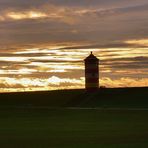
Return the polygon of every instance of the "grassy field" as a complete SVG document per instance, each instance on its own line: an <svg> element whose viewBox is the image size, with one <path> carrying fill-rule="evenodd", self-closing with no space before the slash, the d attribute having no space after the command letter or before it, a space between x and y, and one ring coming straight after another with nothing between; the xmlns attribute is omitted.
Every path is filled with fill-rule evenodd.
<svg viewBox="0 0 148 148"><path fill-rule="evenodd" d="M103 109L105 110L69 109L38 109L40 108L32 109L23 108L21 109L14 109L8 110L0 109L0 147L3 148L66 148L115 148L144 148L148 147L148 111L144 110L137 111L121 110L111 110Z"/></svg>
<svg viewBox="0 0 148 148"><path fill-rule="evenodd" d="M22 93L0 94L0 148L148 148L148 93L147 88L142 89L134 88L132 89L106 89L91 94L87 93L83 90L77 90L61 91Z"/></svg>

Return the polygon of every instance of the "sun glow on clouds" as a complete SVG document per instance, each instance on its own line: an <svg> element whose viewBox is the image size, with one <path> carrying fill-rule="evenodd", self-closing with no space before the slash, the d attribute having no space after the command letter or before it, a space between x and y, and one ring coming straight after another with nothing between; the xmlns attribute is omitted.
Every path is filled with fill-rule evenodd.
<svg viewBox="0 0 148 148"><path fill-rule="evenodd" d="M46 4L48 5L43 5L39 8L30 8L26 10L22 11L15 10L3 12L3 15L0 16L0 21L6 21L10 19L18 21L20 20L27 19L43 19L41 18L56 20L58 22L63 22L71 25L81 21L81 18L87 16L87 14L92 14L97 12L97 10L93 10L88 8L89 9L81 8L76 8L74 7L72 8L60 6L56 6L51 4ZM75 29L71 31L72 33L76 34L79 32ZM105 13L101 11L101 15L103 13Z"/></svg>
<svg viewBox="0 0 148 148"><path fill-rule="evenodd" d="M84 88L84 64L83 59L89 55L91 50L100 60L100 82L102 86L111 87L148 86L148 78L147 80L148 69L146 68L148 65L147 59L148 55L148 50L146 50L146 47L123 47L91 48L80 48L73 46L68 46L64 46L46 47L39 47L25 48L9 50L3 50L4 52L0 54L1 55L0 60L0 83L1 87L0 91L15 91L44 90L63 89L80 88Z"/></svg>
<svg viewBox="0 0 148 148"><path fill-rule="evenodd" d="M48 90L65 89L69 89L84 88L84 81L85 81L84 77L82 77L78 79L62 78L54 76L51 77L46 79L33 78L35 79L29 78L15 78L1 77L0 80L1 87L0 90L1 92L18 91L31 91L44 90ZM148 78L136 79L128 78L128 77L117 79L114 80L107 77L104 77L100 79L100 84L101 86L114 87L133 87L133 86L137 87L148 86ZM126 86L125 84L126 82Z"/></svg>
<svg viewBox="0 0 148 148"><path fill-rule="evenodd" d="M0 70L0 74L7 74L7 75L11 74L20 75L27 74L31 74L38 71L35 69L31 69L23 68L25 69L21 68L23 69L13 70Z"/></svg>
<svg viewBox="0 0 148 148"><path fill-rule="evenodd" d="M45 72L56 73L60 73L69 72L69 70L76 70L83 69L82 65L73 64L69 63L67 66L65 63L59 63L53 62L49 64L49 63L36 62L32 62L28 64L25 65L28 66L37 66L38 72Z"/></svg>
<svg viewBox="0 0 148 148"><path fill-rule="evenodd" d="M0 61L5 61L18 62L24 62L28 61L28 58L26 57L17 57L14 56L10 57L0 57Z"/></svg>
<svg viewBox="0 0 148 148"><path fill-rule="evenodd" d="M41 8L32 9L30 8L29 10L19 11L14 9L13 11L3 12L3 15L0 16L0 21L6 21L10 19L18 21L20 20L29 19L48 19L55 20L59 22L63 22L67 24L73 24L75 21L76 20L75 11L71 11L71 9L69 8L59 7L51 5L46 5L48 6L41 6Z"/></svg>
<svg viewBox="0 0 148 148"><path fill-rule="evenodd" d="M14 78L2 77L0 78L0 82L2 86L0 90L3 92L16 91L27 91L31 90L33 91L37 90L41 90L64 89L70 89L79 88L83 88L84 78L76 79L65 78L61 78L54 76L51 77L47 79L43 79L35 78L36 79L28 78ZM12 86L12 90L10 89Z"/></svg>
<svg viewBox="0 0 148 148"><path fill-rule="evenodd" d="M21 12L23 13L19 12L9 12L7 15L7 17L15 20L29 19L33 19L44 18L48 16L44 13L35 11L30 11L28 12Z"/></svg>
<svg viewBox="0 0 148 148"><path fill-rule="evenodd" d="M141 45L148 46L148 39L141 39L139 40L129 40L124 42L130 44L134 44Z"/></svg>
<svg viewBox="0 0 148 148"><path fill-rule="evenodd" d="M134 87L132 86L137 87L139 87L148 86L148 78L144 78L138 79L137 77L137 79L125 77L123 77L119 79L114 79L114 80L110 78L106 77L105 77L101 79L100 78L100 82L102 86L115 87Z"/></svg>

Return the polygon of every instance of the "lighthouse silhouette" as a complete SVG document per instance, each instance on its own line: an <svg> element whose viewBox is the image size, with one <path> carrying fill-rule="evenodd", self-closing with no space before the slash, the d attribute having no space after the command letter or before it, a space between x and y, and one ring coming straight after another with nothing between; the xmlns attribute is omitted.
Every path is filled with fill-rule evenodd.
<svg viewBox="0 0 148 148"><path fill-rule="evenodd" d="M95 56L94 56L92 52L91 52L89 56L88 57L84 59L85 65L85 89L88 91L97 91L99 87L99 59Z"/></svg>

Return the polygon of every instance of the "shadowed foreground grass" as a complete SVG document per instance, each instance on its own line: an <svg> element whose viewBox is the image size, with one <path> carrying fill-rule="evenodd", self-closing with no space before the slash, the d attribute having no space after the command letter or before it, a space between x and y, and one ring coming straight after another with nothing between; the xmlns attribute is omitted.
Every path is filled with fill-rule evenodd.
<svg viewBox="0 0 148 148"><path fill-rule="evenodd" d="M106 110L108 109L100 110L91 110L83 109L85 110L75 109L52 109L26 108L12 109L0 108L0 147L3 148L84 148L122 148L144 148L148 147L148 110L140 110L136 111L132 110Z"/></svg>
<svg viewBox="0 0 148 148"><path fill-rule="evenodd" d="M0 148L147 148L148 146L148 88L122 88L114 89L108 88L106 89L100 89L98 92L88 93L84 90L63 90L46 92L10 93L0 94ZM92 109L85 109L90 108Z"/></svg>

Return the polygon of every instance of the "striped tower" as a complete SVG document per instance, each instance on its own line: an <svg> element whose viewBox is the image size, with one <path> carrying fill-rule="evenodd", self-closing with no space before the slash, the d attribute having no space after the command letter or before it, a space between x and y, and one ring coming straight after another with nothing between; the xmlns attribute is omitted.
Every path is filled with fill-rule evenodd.
<svg viewBox="0 0 148 148"><path fill-rule="evenodd" d="M92 51L91 54L84 60L85 62L85 87L87 91L94 91L98 90L99 86L99 66L98 68L99 64L99 59L95 56L92 54Z"/></svg>

